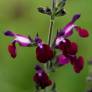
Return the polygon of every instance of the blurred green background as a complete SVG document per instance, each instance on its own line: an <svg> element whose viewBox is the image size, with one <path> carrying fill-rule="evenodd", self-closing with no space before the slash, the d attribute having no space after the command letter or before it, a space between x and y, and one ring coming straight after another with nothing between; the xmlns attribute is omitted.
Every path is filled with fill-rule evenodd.
<svg viewBox="0 0 92 92"><path fill-rule="evenodd" d="M0 0L0 92L35 92L34 83L32 79L32 77L34 73L34 66L37 62L38 63L35 57L35 48L30 48L26 47L24 48L17 45L17 55L16 59L12 59L9 54L7 50L8 43L9 44L12 40L12 38L5 37L3 33L6 29L9 29L15 32L26 35L31 35L29 36L34 37L37 32L38 32L41 38L43 38L44 41L47 41L48 30L49 22L49 17L45 15L43 15L37 12L37 8L40 6L46 6L50 5L50 0ZM57 28L61 28L69 22L74 14L79 13L81 14L81 18L75 23L89 30L90 35L91 36L86 39L80 38L75 31L74 35L71 38L72 40L77 42L79 47L79 50L78 55L83 55L85 59L85 66L83 70L80 74L76 74L73 70L71 66L72 65L66 65L65 67L59 68L56 72L56 73L51 74L52 78L56 81L58 92L85 92L85 91L89 84L86 82L86 78L88 74L89 69L87 64L88 60L92 58L91 54L92 52L92 34L91 30L92 26L92 0L66 0L68 1L65 7L67 13L68 14L62 17L56 18L54 26L54 33L56 32Z"/></svg>

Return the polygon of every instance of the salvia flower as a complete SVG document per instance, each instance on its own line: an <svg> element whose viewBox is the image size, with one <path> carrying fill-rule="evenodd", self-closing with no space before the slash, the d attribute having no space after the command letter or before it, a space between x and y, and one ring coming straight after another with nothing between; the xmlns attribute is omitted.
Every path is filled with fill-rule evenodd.
<svg viewBox="0 0 92 92"><path fill-rule="evenodd" d="M56 45L59 45L61 41L64 42L66 42L65 38L66 38L72 35L73 34L73 30L76 30L78 33L80 37L88 37L89 34L87 30L78 26L74 24L76 21L77 20L80 18L80 14L75 14L77 15L74 15L72 19L64 28L60 30L56 38Z"/></svg>
<svg viewBox="0 0 92 92"><path fill-rule="evenodd" d="M9 44L8 49L8 50L11 56L14 58L16 57L16 44L17 42L20 46L27 47L31 45L32 45L32 41L29 37L18 34L15 33L11 31L6 31L4 34L7 36L13 37L15 39Z"/></svg>
<svg viewBox="0 0 92 92"><path fill-rule="evenodd" d="M42 41L38 36L38 34L35 38L35 41L37 45L36 52L36 56L37 60L41 63L45 63L52 59L53 57L53 51L51 47L49 45L42 43Z"/></svg>
<svg viewBox="0 0 92 92"><path fill-rule="evenodd" d="M77 47L77 44L75 42L72 42L70 43L71 44L66 46L66 45L65 46L63 45L63 46L61 45L63 49L61 49L62 50L62 54L59 55L57 56L57 63L58 65L65 65L65 64L69 64L69 63L72 64L73 68L76 73L79 73L83 69L84 61L82 56L79 56L78 58L76 54L77 54L77 51L78 51L78 47ZM66 44L66 43L65 43ZM63 46L64 46L64 47Z"/></svg>
<svg viewBox="0 0 92 92"><path fill-rule="evenodd" d="M51 85L52 83L52 82L49 78L48 76L42 68L38 65L36 65L35 69L36 71L35 76L34 74L33 79L36 84L37 85L39 86L37 87L41 87L43 89Z"/></svg>

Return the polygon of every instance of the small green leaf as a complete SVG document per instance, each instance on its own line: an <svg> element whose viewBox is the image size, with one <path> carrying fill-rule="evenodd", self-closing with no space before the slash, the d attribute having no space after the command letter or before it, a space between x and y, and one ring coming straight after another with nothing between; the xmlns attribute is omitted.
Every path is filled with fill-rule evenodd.
<svg viewBox="0 0 92 92"><path fill-rule="evenodd" d="M63 8L65 5L67 0L62 0L58 3L57 7L59 8Z"/></svg>
<svg viewBox="0 0 92 92"><path fill-rule="evenodd" d="M57 16L64 16L66 13L64 9L60 9L62 10L57 11L55 15L55 16L59 17Z"/></svg>
<svg viewBox="0 0 92 92"><path fill-rule="evenodd" d="M38 10L40 13L50 15L52 14L51 9L47 7L43 8L45 7L39 7Z"/></svg>

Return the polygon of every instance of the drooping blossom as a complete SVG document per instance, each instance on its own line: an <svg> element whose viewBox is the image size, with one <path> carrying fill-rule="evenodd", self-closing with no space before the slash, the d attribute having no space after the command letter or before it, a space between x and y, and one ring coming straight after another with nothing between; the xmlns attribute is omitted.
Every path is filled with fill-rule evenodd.
<svg viewBox="0 0 92 92"><path fill-rule="evenodd" d="M35 38L35 41L37 45L36 52L36 56L37 60L41 63L45 63L52 59L53 57L53 51L51 47L49 45L42 43L42 41L37 35Z"/></svg>
<svg viewBox="0 0 92 92"><path fill-rule="evenodd" d="M33 79L37 86L38 84L38 87L41 87L43 89L51 85L52 83L52 82L49 78L47 74L48 73L44 73L46 72L38 65L36 65L35 69L36 71L35 76L34 74Z"/></svg>
<svg viewBox="0 0 92 92"><path fill-rule="evenodd" d="M13 37L14 38L12 42L9 44L8 49L9 53L12 57L13 58L17 57L16 56L16 44L17 42L20 46L27 47L31 45L32 45L32 41L29 37L15 33L11 31L6 31L4 34L7 36Z"/></svg>

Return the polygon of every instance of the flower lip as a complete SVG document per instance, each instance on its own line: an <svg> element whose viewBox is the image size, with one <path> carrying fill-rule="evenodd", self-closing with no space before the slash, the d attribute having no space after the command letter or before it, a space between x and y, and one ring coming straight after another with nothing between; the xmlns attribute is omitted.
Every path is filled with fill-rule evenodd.
<svg viewBox="0 0 92 92"><path fill-rule="evenodd" d="M83 69L84 61L84 60L82 56L79 56L78 58L73 64L74 71L77 73L81 73L79 72Z"/></svg>
<svg viewBox="0 0 92 92"><path fill-rule="evenodd" d="M75 42L71 42L69 46L68 44L70 43L65 44L68 45L68 46L63 49L63 53L66 55L76 55L77 51L78 51L78 47L76 43Z"/></svg>
<svg viewBox="0 0 92 92"><path fill-rule="evenodd" d="M50 46L46 44L42 44L43 46L43 48L40 48L39 45L36 49L36 56L37 60L41 63L45 63L52 59L53 57L53 50L49 47Z"/></svg>
<svg viewBox="0 0 92 92"><path fill-rule="evenodd" d="M13 43L8 46L8 50L12 58L15 58L16 56L16 48L14 43Z"/></svg>
<svg viewBox="0 0 92 92"><path fill-rule="evenodd" d="M78 26L75 26L75 28L77 31L80 37L88 37L89 35L88 31L85 29Z"/></svg>

